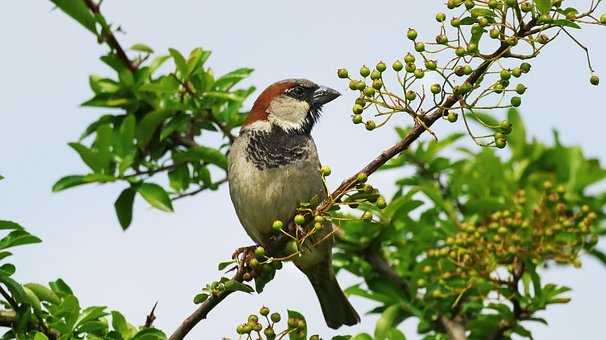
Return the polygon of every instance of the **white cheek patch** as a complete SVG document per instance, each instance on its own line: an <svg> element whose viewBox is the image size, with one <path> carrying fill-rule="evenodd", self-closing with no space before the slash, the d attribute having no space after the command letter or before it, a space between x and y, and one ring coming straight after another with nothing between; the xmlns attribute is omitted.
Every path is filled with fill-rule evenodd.
<svg viewBox="0 0 606 340"><path fill-rule="evenodd" d="M285 95L281 95L281 96L274 98L271 102L268 108L268 121L279 126L285 130L300 129L306 118L310 108L310 105L304 101L295 99Z"/></svg>

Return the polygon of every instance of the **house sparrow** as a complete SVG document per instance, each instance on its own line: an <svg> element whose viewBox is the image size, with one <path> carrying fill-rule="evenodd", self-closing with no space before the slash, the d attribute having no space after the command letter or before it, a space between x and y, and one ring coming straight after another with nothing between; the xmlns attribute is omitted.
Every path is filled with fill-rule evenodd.
<svg viewBox="0 0 606 340"><path fill-rule="evenodd" d="M339 92L303 79L288 79L273 84L263 91L255 102L248 117L230 150L228 157L229 164L228 175L230 195L238 217L250 237L259 245L265 245L273 233L272 225L275 220L286 221L291 219L300 203L309 201L314 197L324 200L327 194L320 171L320 163L315 145L310 133L320 114L322 106L340 96ZM305 242L300 255L292 261L309 279L319 300L323 314L328 326L335 329L343 325L353 325L359 322L360 318L347 299L337 282L331 261L333 241L331 223L324 223L323 227Z"/></svg>

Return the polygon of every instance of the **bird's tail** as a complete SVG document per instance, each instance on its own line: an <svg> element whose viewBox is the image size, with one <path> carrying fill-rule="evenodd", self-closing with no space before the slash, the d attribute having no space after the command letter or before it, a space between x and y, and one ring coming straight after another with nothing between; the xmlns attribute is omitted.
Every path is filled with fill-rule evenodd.
<svg viewBox="0 0 606 340"><path fill-rule="evenodd" d="M331 328L336 329L343 325L351 326L360 322L360 317L348 300L344 293L341 289L337 281L331 265L322 263L310 269L304 270L315 291L320 303L323 314L327 325Z"/></svg>

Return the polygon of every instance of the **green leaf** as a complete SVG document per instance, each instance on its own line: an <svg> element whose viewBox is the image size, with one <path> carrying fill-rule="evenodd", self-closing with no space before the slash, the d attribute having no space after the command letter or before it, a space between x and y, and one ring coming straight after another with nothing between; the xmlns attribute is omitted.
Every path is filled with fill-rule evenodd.
<svg viewBox="0 0 606 340"><path fill-rule="evenodd" d="M78 153L82 160L89 168L95 172L100 172L104 169L105 165L103 157L93 150L79 143L69 143L68 145Z"/></svg>
<svg viewBox="0 0 606 340"><path fill-rule="evenodd" d="M167 339L166 335L161 331L157 329L151 328L143 328L133 336L132 340L163 340Z"/></svg>
<svg viewBox="0 0 606 340"><path fill-rule="evenodd" d="M200 304L204 302L209 296L209 295L204 293L200 293L195 296L193 302L196 304Z"/></svg>
<svg viewBox="0 0 606 340"><path fill-rule="evenodd" d="M248 77L254 70L250 68L239 68L224 75L217 79L213 85L213 89L220 91L226 91L242 80Z"/></svg>
<svg viewBox="0 0 606 340"><path fill-rule="evenodd" d="M254 289L250 286L246 284L233 280L230 279L224 282L225 288L226 290L234 292L235 291L240 291L248 293L250 293L254 292Z"/></svg>
<svg viewBox="0 0 606 340"><path fill-rule="evenodd" d="M389 340L388 336L389 330L397 326L396 321L402 310L401 306L398 304L392 305L386 308L377 322L375 327L374 338L377 340Z"/></svg>
<svg viewBox="0 0 606 340"><path fill-rule="evenodd" d="M169 52L173 59L177 68L177 69L181 75L182 78L186 76L188 73L188 68L187 63L185 59L181 53L175 49L171 48L169 48Z"/></svg>
<svg viewBox="0 0 606 340"><path fill-rule="evenodd" d="M12 296L17 302L21 303L30 304L30 299L26 292L20 284L11 278L2 271L0 271L0 280L7 288L10 292Z"/></svg>
<svg viewBox="0 0 606 340"><path fill-rule="evenodd" d="M472 111L468 113L467 112L466 116L471 119L479 123L480 124L490 128L496 128L499 126L499 122L493 117L490 115L486 113L474 111Z"/></svg>
<svg viewBox="0 0 606 340"><path fill-rule="evenodd" d="M60 278L55 281L49 283L49 285L53 292L54 292L61 297L64 297L69 295L73 295L73 291L72 290L63 279Z"/></svg>
<svg viewBox="0 0 606 340"><path fill-rule="evenodd" d="M18 246L30 244L41 243L41 239L31 234L24 230L20 229L18 230L14 230L10 232L10 233L0 240L0 250Z"/></svg>
<svg viewBox="0 0 606 340"><path fill-rule="evenodd" d="M165 55L157 57L149 64L150 74L154 74L158 68L160 68L169 58L170 60L170 56Z"/></svg>
<svg viewBox="0 0 606 340"><path fill-rule="evenodd" d="M136 120L135 116L132 114L130 114L125 117L120 126L119 133L119 138L116 139L116 153L119 157L124 158L132 153L135 149L135 142Z"/></svg>
<svg viewBox="0 0 606 340"><path fill-rule="evenodd" d="M508 138L508 143L512 151L513 157L519 159L525 155L526 147L526 133L525 128L519 113L516 109L510 109L507 114L508 119L512 126L512 130Z"/></svg>
<svg viewBox="0 0 606 340"><path fill-rule="evenodd" d="M131 223L132 219L133 204L136 192L133 188L124 189L116 200L114 204L115 210L120 224L123 230L127 229Z"/></svg>
<svg viewBox="0 0 606 340"><path fill-rule="evenodd" d="M190 52L187 62L187 70L184 79L188 79L195 71L203 65L210 55L210 51L205 51L200 48L196 48Z"/></svg>
<svg viewBox="0 0 606 340"><path fill-rule="evenodd" d="M122 337L122 339L131 339L134 334L135 334L137 330L134 326L127 322L123 315L117 311L111 311L112 323L112 328L119 333Z"/></svg>
<svg viewBox="0 0 606 340"><path fill-rule="evenodd" d="M189 170L187 165L180 165L173 170L168 172L169 184L171 188L177 192L181 192L185 190L189 187L190 177Z"/></svg>
<svg viewBox="0 0 606 340"><path fill-rule="evenodd" d="M220 262L218 265L218 270L224 270L224 269L232 264L236 263L236 261L235 260L232 260L228 261Z"/></svg>
<svg viewBox="0 0 606 340"><path fill-rule="evenodd" d="M19 230L23 229L22 226L14 222L5 220L0 220L0 230Z"/></svg>
<svg viewBox="0 0 606 340"><path fill-rule="evenodd" d="M306 340L307 338L307 324L305 321L305 327L301 328L297 328L297 331L290 332L289 335L289 339L292 340ZM287 310L289 319L292 318L305 320L304 316L298 312L293 310Z"/></svg>
<svg viewBox="0 0 606 340"><path fill-rule="evenodd" d="M133 50L150 54L154 52L154 50L146 44L138 43L131 46L130 49Z"/></svg>
<svg viewBox="0 0 606 340"><path fill-rule="evenodd" d="M538 11L542 14L548 14L552 6L552 1L550 0L534 0L535 5Z"/></svg>
<svg viewBox="0 0 606 340"><path fill-rule="evenodd" d="M49 340L47 336L43 333L39 332L36 332L34 336L33 340Z"/></svg>
<svg viewBox="0 0 606 340"><path fill-rule="evenodd" d="M576 23L575 22L563 19L558 19L560 20L554 20L549 23L554 26L565 27L569 27L577 29L581 29L581 27Z"/></svg>
<svg viewBox="0 0 606 340"><path fill-rule="evenodd" d="M92 12L88 8L83 1L77 0L51 0L56 6L69 16L78 22L84 27L91 32L96 35L96 29L95 25L96 21L94 16Z"/></svg>
<svg viewBox="0 0 606 340"><path fill-rule="evenodd" d="M356 335L350 340L373 340L373 339L369 334L365 333L361 333Z"/></svg>
<svg viewBox="0 0 606 340"><path fill-rule="evenodd" d="M23 285L32 291L41 301L45 301L54 304L59 304L61 301L58 295L49 288L43 285L36 283L28 283Z"/></svg>
<svg viewBox="0 0 606 340"><path fill-rule="evenodd" d="M171 116L172 112L168 110L155 110L145 115L139 125L137 131L137 135L138 143L140 148L145 148L150 141L154 135L159 126L163 123L165 119Z"/></svg>
<svg viewBox="0 0 606 340"><path fill-rule="evenodd" d="M160 186L156 184L152 183L142 183L137 187L137 191L151 206L163 211L169 212L173 211L172 203L168 195L164 189Z"/></svg>

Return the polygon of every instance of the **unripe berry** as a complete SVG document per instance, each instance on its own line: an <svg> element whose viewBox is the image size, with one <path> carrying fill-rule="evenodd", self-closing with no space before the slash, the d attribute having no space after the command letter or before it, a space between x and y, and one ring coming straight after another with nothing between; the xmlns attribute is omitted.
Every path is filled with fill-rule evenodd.
<svg viewBox="0 0 606 340"><path fill-rule="evenodd" d="M363 91L364 95L368 97L374 97L375 93L375 89L371 87L366 87Z"/></svg>
<svg viewBox="0 0 606 340"><path fill-rule="evenodd" d="M473 73L473 69L470 65L466 65L463 67L463 71L465 75L471 75Z"/></svg>
<svg viewBox="0 0 606 340"><path fill-rule="evenodd" d="M251 267L255 268L259 266L259 261L255 258L254 258L250 260L249 263Z"/></svg>
<svg viewBox="0 0 606 340"><path fill-rule="evenodd" d="M523 72L526 73L530 72L531 68L531 64L530 64L526 62L525 62L521 64L520 67Z"/></svg>
<svg viewBox="0 0 606 340"><path fill-rule="evenodd" d="M487 18L483 17L482 17L478 19L478 23L481 27L485 27L489 25L489 20Z"/></svg>
<svg viewBox="0 0 606 340"><path fill-rule="evenodd" d="M441 91L441 86L438 84L432 84L430 88L430 89L433 94L439 94Z"/></svg>
<svg viewBox="0 0 606 340"><path fill-rule="evenodd" d="M325 165L326 166L322 166L320 170L321 175L327 177L325 176L329 176L331 173L331 169L330 167Z"/></svg>
<svg viewBox="0 0 606 340"><path fill-rule="evenodd" d="M448 38L447 36L443 34L438 34L435 39L436 43L441 44L447 44L448 42Z"/></svg>
<svg viewBox="0 0 606 340"><path fill-rule="evenodd" d="M365 128L369 131L371 131L375 129L376 127L376 123L372 120L368 120L365 124Z"/></svg>
<svg viewBox="0 0 606 340"><path fill-rule="evenodd" d="M517 0L506 0L506 4L510 7L513 7L517 5Z"/></svg>
<svg viewBox="0 0 606 340"><path fill-rule="evenodd" d="M475 7L475 4L473 0L465 0L464 4L465 4L466 9L470 10L471 9Z"/></svg>
<svg viewBox="0 0 606 340"><path fill-rule="evenodd" d="M533 10L533 6L532 3L528 2L525 2L520 5L521 10L526 13L531 12Z"/></svg>
<svg viewBox="0 0 606 340"><path fill-rule="evenodd" d="M416 69L414 72L414 76L418 79L419 79L423 78L425 74L423 70L421 69Z"/></svg>
<svg viewBox="0 0 606 340"><path fill-rule="evenodd" d="M494 28L490 30L489 34L492 39L498 39L500 36L500 31L498 29Z"/></svg>
<svg viewBox="0 0 606 340"><path fill-rule="evenodd" d="M361 114L363 111L363 107L361 105L357 104L355 104L352 110L354 114Z"/></svg>
<svg viewBox="0 0 606 340"><path fill-rule="evenodd" d="M472 42L473 43L469 43L468 46L467 50L471 53L474 53L478 52L478 46L477 44Z"/></svg>
<svg viewBox="0 0 606 340"><path fill-rule="evenodd" d="M590 83L595 86L598 86L600 81L599 76L598 76L594 74L595 75L592 75L590 79Z"/></svg>
<svg viewBox="0 0 606 340"><path fill-rule="evenodd" d="M387 67L385 63L384 62L380 62L378 63L377 63L376 67L375 67L377 71L382 72L384 72L385 71Z"/></svg>
<svg viewBox="0 0 606 340"><path fill-rule="evenodd" d="M283 226L284 226L282 221L278 220L275 220L272 225L272 229L276 232L278 232L282 230Z"/></svg>
<svg viewBox="0 0 606 340"><path fill-rule="evenodd" d="M402 63L398 60L396 60L392 65L392 69L397 72L401 71L403 68L404 67Z"/></svg>
<svg viewBox="0 0 606 340"><path fill-rule="evenodd" d="M352 90L356 90L358 85L357 86L357 81L355 80L351 80L349 83L349 88Z"/></svg>
<svg viewBox="0 0 606 340"><path fill-rule="evenodd" d="M518 78L522 75L522 71L520 67L515 67L511 72L514 77Z"/></svg>
<svg viewBox="0 0 606 340"><path fill-rule="evenodd" d="M464 67L460 65L459 65L455 67L454 72L456 76L462 77L465 73Z"/></svg>
<svg viewBox="0 0 606 340"><path fill-rule="evenodd" d="M455 49L455 53L458 57L462 57L465 56L467 51L463 47L459 47Z"/></svg>
<svg viewBox="0 0 606 340"><path fill-rule="evenodd" d="M257 258L261 258L265 257L265 253L266 253L264 248L260 246L258 246L255 250L255 255Z"/></svg>
<svg viewBox="0 0 606 340"><path fill-rule="evenodd" d="M360 75L363 77L367 77L370 73L370 69L366 66L365 65L360 68Z"/></svg>
<svg viewBox="0 0 606 340"><path fill-rule="evenodd" d="M489 0L488 3L488 7L492 9L496 9L498 5L498 4L497 0Z"/></svg>
<svg viewBox="0 0 606 340"><path fill-rule="evenodd" d="M361 219L365 221L369 221L372 220L373 214L371 212L367 211L366 212L365 211L361 217Z"/></svg>
<svg viewBox="0 0 606 340"><path fill-rule="evenodd" d="M383 196L379 196L377 199L376 204L379 209L382 209L386 207L387 205L385 198Z"/></svg>
<svg viewBox="0 0 606 340"><path fill-rule="evenodd" d="M509 80L511 77L511 72L509 70L503 69L500 73L500 78L503 80Z"/></svg>
<svg viewBox="0 0 606 340"><path fill-rule="evenodd" d="M404 58L405 63L409 64L410 63L414 63L416 59L413 54L407 53Z"/></svg>
<svg viewBox="0 0 606 340"><path fill-rule="evenodd" d="M413 73L416 69L416 65L413 63L408 63L405 68L406 72L411 73Z"/></svg>
<svg viewBox="0 0 606 340"><path fill-rule="evenodd" d="M525 93L527 89L527 87L526 86L522 84L518 84L515 89L517 93L521 95Z"/></svg>
<svg viewBox="0 0 606 340"><path fill-rule="evenodd" d="M264 334L267 339L274 339L276 335L274 329L270 327L269 327L264 330Z"/></svg>
<svg viewBox="0 0 606 340"><path fill-rule="evenodd" d="M320 340L322 339L318 336L320 335L312 335L309 340Z"/></svg>
<svg viewBox="0 0 606 340"><path fill-rule="evenodd" d="M253 314L252 314L250 315L249 315L247 320L249 321L247 322L253 323L257 323L258 321L258 316Z"/></svg>
<svg viewBox="0 0 606 340"><path fill-rule="evenodd" d="M540 24L541 22L542 24L551 22L552 19L551 18L548 14L544 14L540 16L538 20Z"/></svg>
<svg viewBox="0 0 606 340"><path fill-rule="evenodd" d="M367 180L367 174L365 173L359 173L356 177L357 182L360 183L365 183Z"/></svg>
<svg viewBox="0 0 606 340"><path fill-rule="evenodd" d="M365 106L366 103L364 98L362 97L358 97L357 99L356 97L355 104L357 104L363 106Z"/></svg>
<svg viewBox="0 0 606 340"><path fill-rule="evenodd" d="M372 80L376 80L381 78L381 73L379 71L375 70L373 70L370 76Z"/></svg>
<svg viewBox="0 0 606 340"><path fill-rule="evenodd" d="M505 147L507 143L507 140L504 138L499 138L495 140L495 146L500 149L506 148Z"/></svg>
<svg viewBox="0 0 606 340"><path fill-rule="evenodd" d="M365 89L366 87L366 83L363 81L361 80L356 82L356 90L360 90L361 91Z"/></svg>
<svg viewBox="0 0 606 340"><path fill-rule="evenodd" d="M446 14L441 12L440 12L436 14L436 20L439 22L444 22L446 18Z"/></svg>
<svg viewBox="0 0 606 340"><path fill-rule="evenodd" d="M289 318L287 322L288 327L291 328L296 328L297 326L297 320L294 318Z"/></svg>
<svg viewBox="0 0 606 340"><path fill-rule="evenodd" d="M374 89L379 90L383 87L383 82L379 79L377 79L373 81L372 86Z"/></svg>
<svg viewBox="0 0 606 340"><path fill-rule="evenodd" d="M458 114L456 112L452 111L450 111L447 116L447 120L452 123L456 122L458 118Z"/></svg>
<svg viewBox="0 0 606 340"><path fill-rule="evenodd" d="M417 96L415 92L411 90L408 90L405 95L406 100L410 101L414 101L415 100Z"/></svg>
<svg viewBox="0 0 606 340"><path fill-rule="evenodd" d="M520 106L522 101L520 97L516 96L515 96L511 98L511 105L514 107L518 107Z"/></svg>
<svg viewBox="0 0 606 340"><path fill-rule="evenodd" d="M268 315L270 311L268 307L264 306L262 307L261 307L259 312L262 316L266 316Z"/></svg>
<svg viewBox="0 0 606 340"><path fill-rule="evenodd" d="M237 330L236 330L238 334L245 334L245 326L243 325L238 325L237 328Z"/></svg>
<svg viewBox="0 0 606 340"><path fill-rule="evenodd" d="M421 42L417 42L416 44L415 42L415 51L420 52L424 52L425 50L425 44Z"/></svg>
<svg viewBox="0 0 606 340"><path fill-rule="evenodd" d="M295 224L299 225L303 225L305 222L305 216L304 216L301 214L297 214L296 216L295 214L294 220Z"/></svg>
<svg viewBox="0 0 606 340"><path fill-rule="evenodd" d="M411 40L415 40L417 38L418 34L416 30L411 28L410 28L407 33L407 38Z"/></svg>
<svg viewBox="0 0 606 340"><path fill-rule="evenodd" d="M504 120L500 122L499 127L502 132L506 134L508 134L510 133L512 128L512 124L507 120Z"/></svg>
<svg viewBox="0 0 606 340"><path fill-rule="evenodd" d="M606 25L606 13L604 14L600 17L600 23Z"/></svg>
<svg viewBox="0 0 606 340"><path fill-rule="evenodd" d="M455 27L456 28L460 27L461 23L461 20L458 18L452 18L450 22L451 26Z"/></svg>
<svg viewBox="0 0 606 340"><path fill-rule="evenodd" d="M271 321L275 323L280 321L281 319L281 317L279 313L272 313L270 317Z"/></svg>
<svg viewBox="0 0 606 340"><path fill-rule="evenodd" d="M355 124L359 124L363 122L363 119L362 115L358 114L354 114L352 118L352 122Z"/></svg>
<svg viewBox="0 0 606 340"><path fill-rule="evenodd" d="M537 42L541 44L545 44L549 42L549 38L548 36L544 34L540 34L536 39Z"/></svg>
<svg viewBox="0 0 606 340"><path fill-rule="evenodd" d="M425 65L425 67L429 70L435 70L437 67L437 65L435 61L431 60L426 60Z"/></svg>
<svg viewBox="0 0 606 340"><path fill-rule="evenodd" d="M337 73L338 77L344 79L342 78L347 78L349 77L348 72L346 69L342 68L340 70L339 68Z"/></svg>
<svg viewBox="0 0 606 340"><path fill-rule="evenodd" d="M298 245L296 241L295 240L291 240L287 243L286 248L286 250L288 254L293 254L298 252Z"/></svg>

